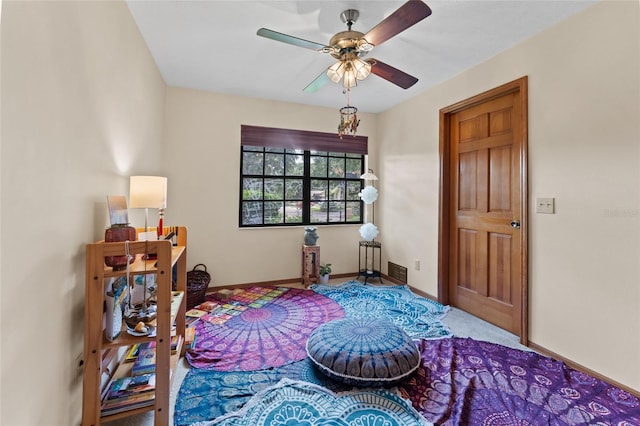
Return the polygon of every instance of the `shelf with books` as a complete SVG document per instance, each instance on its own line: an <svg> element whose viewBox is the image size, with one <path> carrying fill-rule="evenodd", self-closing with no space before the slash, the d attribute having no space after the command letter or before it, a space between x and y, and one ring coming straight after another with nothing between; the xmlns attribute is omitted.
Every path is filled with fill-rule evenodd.
<svg viewBox="0 0 640 426"><path fill-rule="evenodd" d="M102 241L87 245L86 264L85 341L83 391L83 414L82 423L86 425L98 425L103 422L147 411L153 410L155 425L168 425L170 386L174 371L180 358L184 353L186 298L186 247L187 231L185 227L178 227L180 236L177 247L168 240L106 243ZM104 310L109 283L115 279L152 273L156 285L155 300L158 316L151 322L155 327L155 335L130 335L123 320L117 323L117 308L108 313L114 317L111 334L105 333L105 326L111 319ZM153 341L156 358L155 363L155 389L132 401L107 402L103 408L103 397L113 383L132 375L132 362L124 362L129 347L138 344L149 344ZM135 256L136 260L130 266L129 270L115 270L105 265L105 256ZM156 252L157 259L150 261L141 260L143 255Z"/></svg>

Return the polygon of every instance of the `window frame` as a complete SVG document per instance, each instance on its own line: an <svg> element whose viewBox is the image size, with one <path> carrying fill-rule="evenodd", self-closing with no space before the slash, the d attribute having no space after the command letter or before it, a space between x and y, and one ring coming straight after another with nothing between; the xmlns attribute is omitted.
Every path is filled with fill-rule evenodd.
<svg viewBox="0 0 640 426"><path fill-rule="evenodd" d="M238 223L240 228L262 228L278 226L305 226L350 225L364 223L364 203L359 199L349 199L347 193L349 182L358 182L359 189L363 189L364 183L359 177L365 170L368 138L364 136L350 136L343 139L332 133L313 132L297 130L281 129L242 125L241 129L239 210ZM264 188L265 179L283 179L283 200L276 200L283 203L286 210L287 202L296 201L286 197L287 180L302 179L301 221L286 223L286 216L281 223L265 223L265 205L269 200L265 199ZM326 198L323 202L332 203L330 194L331 182L343 182L345 187L344 199L334 201L343 203L341 211L346 213L350 203L357 203L360 211L359 220L350 222L345 214L343 220L335 221L331 220L330 209L327 209L326 221L319 222L313 221L311 189L312 181L326 181ZM262 179L262 198L254 200L262 204L262 224L243 224L244 192L244 178ZM267 174L265 160L268 153L277 150L279 155L283 155L284 169L282 175L275 176ZM244 155L248 151L262 154L262 174L244 172ZM286 176L287 155L303 155L303 176ZM322 176L313 176L311 169L311 157L326 157L327 173ZM345 168L343 177L331 177L329 166L332 158L344 160ZM346 166L350 158L360 161L360 170L356 177L348 177Z"/></svg>

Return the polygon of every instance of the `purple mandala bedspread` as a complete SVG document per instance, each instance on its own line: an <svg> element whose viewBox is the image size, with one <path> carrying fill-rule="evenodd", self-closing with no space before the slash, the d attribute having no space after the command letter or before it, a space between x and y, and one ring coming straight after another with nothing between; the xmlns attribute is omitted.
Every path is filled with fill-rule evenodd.
<svg viewBox="0 0 640 426"><path fill-rule="evenodd" d="M494 344L466 338L420 340L419 345L422 356L421 366L413 377L399 387L401 392L426 419L437 425L481 425L485 426L594 425L640 426L640 400L631 394L595 378L570 368L563 363L532 352L521 351Z"/></svg>
<svg viewBox="0 0 640 426"><path fill-rule="evenodd" d="M344 312L338 303L329 298L309 290L291 288L279 295L261 303L248 303L245 309L231 318L221 323L211 323L205 317L196 323L196 348L185 356L192 367L220 371L253 371L282 366L306 358L306 341L312 331L318 326L333 319L344 317ZM262 288L257 287L248 292L260 296ZM216 301L213 295L208 295L207 300Z"/></svg>

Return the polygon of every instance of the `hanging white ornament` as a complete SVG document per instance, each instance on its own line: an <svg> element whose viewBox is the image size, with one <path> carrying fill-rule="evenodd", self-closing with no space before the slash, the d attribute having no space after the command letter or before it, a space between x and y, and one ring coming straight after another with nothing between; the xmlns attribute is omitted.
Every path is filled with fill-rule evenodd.
<svg viewBox="0 0 640 426"><path fill-rule="evenodd" d="M364 241L371 241L377 237L379 232L377 227L374 224L370 223L366 223L360 227L360 234Z"/></svg>
<svg viewBox="0 0 640 426"><path fill-rule="evenodd" d="M366 204L371 204L377 200L378 196L378 192L376 188L372 186L368 185L366 185L358 195L365 203Z"/></svg>

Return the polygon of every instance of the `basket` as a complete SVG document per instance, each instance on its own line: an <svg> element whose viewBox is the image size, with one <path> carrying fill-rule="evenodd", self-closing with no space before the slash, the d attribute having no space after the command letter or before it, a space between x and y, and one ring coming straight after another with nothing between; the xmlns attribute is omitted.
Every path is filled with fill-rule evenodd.
<svg viewBox="0 0 640 426"><path fill-rule="evenodd" d="M187 298L186 305L187 309L191 309L196 306L205 301L205 292L211 280L211 276L207 271L206 265L197 263L191 271L187 272ZM197 270L200 266L205 270Z"/></svg>

